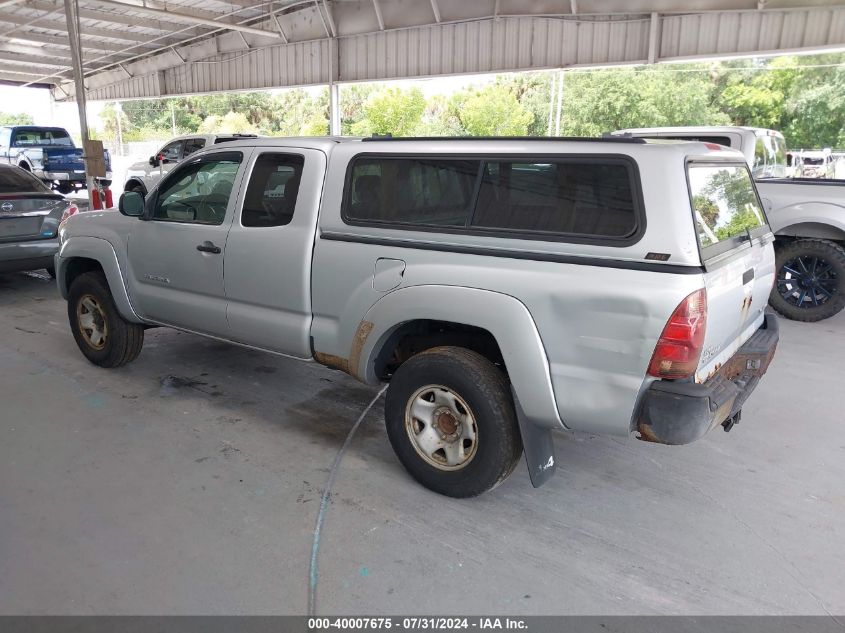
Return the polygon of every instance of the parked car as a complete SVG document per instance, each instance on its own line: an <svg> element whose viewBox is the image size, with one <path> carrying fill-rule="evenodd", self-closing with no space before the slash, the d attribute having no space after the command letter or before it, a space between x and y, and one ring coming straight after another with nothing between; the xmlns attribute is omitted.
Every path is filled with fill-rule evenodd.
<svg viewBox="0 0 845 633"><path fill-rule="evenodd" d="M86 188L86 174L82 148L76 148L66 129L55 127L25 126L0 126L0 164L14 165L32 173L50 187L64 194ZM111 183L111 165L109 153L105 149L106 178L101 181L107 188Z"/></svg>
<svg viewBox="0 0 845 633"><path fill-rule="evenodd" d="M177 137L169 141L147 160L135 163L127 169L124 191L135 191L145 195L158 181L183 159L199 150L212 145L258 137L252 134L197 134Z"/></svg>
<svg viewBox="0 0 845 633"><path fill-rule="evenodd" d="M706 141L742 151L751 168L772 229L776 233L777 281L771 292L770 305L787 318L802 321L819 321L835 315L845 308L845 181L785 178L787 166L785 146L782 135L778 131L746 127L677 127L619 130L613 134L626 134L632 137ZM796 162L800 168L803 151Z"/></svg>
<svg viewBox="0 0 845 633"><path fill-rule="evenodd" d="M668 444L690 443L720 424L729 431L772 358L778 338L777 320L765 304L774 279L773 237L741 153L702 143L655 144L636 139L556 140L424 139L310 139L243 140L207 149L183 161L146 195L124 192L117 213L88 213L64 224L56 270L75 339L85 358L102 367L118 367L139 356L146 326L164 325L339 369L370 385L389 382L385 406L386 433L402 464L423 486L457 498L479 494L504 481L524 450L534 486L542 484L556 469L551 430L570 429L627 436Z"/></svg>
<svg viewBox="0 0 845 633"><path fill-rule="evenodd" d="M43 182L32 174L18 167L0 164L0 272L12 272L45 268L54 276L54 256L58 250L58 227L61 222L78 212L76 205L48 188Z"/></svg>
<svg viewBox="0 0 845 633"><path fill-rule="evenodd" d="M834 172L834 160L830 148L819 151L805 150L801 152L800 157L801 170L799 176L805 178L810 178L831 179L835 177Z"/></svg>

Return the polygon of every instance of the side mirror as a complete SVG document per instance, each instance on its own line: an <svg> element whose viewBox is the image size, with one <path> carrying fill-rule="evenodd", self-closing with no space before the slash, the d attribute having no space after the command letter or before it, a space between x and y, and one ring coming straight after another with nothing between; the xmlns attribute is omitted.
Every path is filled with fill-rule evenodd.
<svg viewBox="0 0 845 633"><path fill-rule="evenodd" d="M118 206L119 212L124 215L130 217L141 217L144 212L144 199L142 195L135 191L127 191L120 195Z"/></svg>
<svg viewBox="0 0 845 633"><path fill-rule="evenodd" d="M158 164L157 158L155 156L151 156L148 161L150 166L152 167L156 167Z"/></svg>

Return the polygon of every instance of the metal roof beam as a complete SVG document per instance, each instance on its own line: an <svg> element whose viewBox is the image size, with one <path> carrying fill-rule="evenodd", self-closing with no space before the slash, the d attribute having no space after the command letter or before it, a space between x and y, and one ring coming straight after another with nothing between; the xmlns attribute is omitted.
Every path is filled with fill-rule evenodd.
<svg viewBox="0 0 845 633"><path fill-rule="evenodd" d="M337 37L338 32L332 11L329 6L326 0L322 0L322 2L330 28L332 37Z"/></svg>
<svg viewBox="0 0 845 633"><path fill-rule="evenodd" d="M288 44L289 40L277 15L273 12L272 17L274 22L280 34L284 44Z"/></svg>
<svg viewBox="0 0 845 633"><path fill-rule="evenodd" d="M187 6L171 3L168 7L167 3L150 0L116 0L129 11L143 11L150 9L171 13L170 8L175 9L181 15L207 20L218 21L222 18L226 18L235 13L243 14L247 12L246 8L222 10L213 10L198 9L194 6ZM122 12L116 13L110 10L114 5L107 1L95 0L85 0L90 10L101 11L110 15L117 15L133 24L145 27L144 23L138 24L139 16L130 15ZM256 1L250 7L254 11L258 11L259 15L251 16L252 20L261 16L263 3ZM164 21L157 18L155 21L159 29L163 24L167 31L172 30L171 19ZM98 8L98 4L104 5Z"/></svg>
<svg viewBox="0 0 845 633"><path fill-rule="evenodd" d="M11 79L23 82L28 81L33 81L42 79L42 76L27 71L19 70L20 67L11 67L0 64L0 76Z"/></svg>
<svg viewBox="0 0 845 633"><path fill-rule="evenodd" d="M163 32L169 32L172 28L172 24L165 22L158 21L151 23L139 23L137 16L126 15L109 11L104 11L91 8L79 9L79 17L86 19L134 27ZM35 0L30 0L24 7L38 10L55 12L56 8L52 3ZM64 25L62 30L66 30L66 23L61 13L57 13L53 19L53 21ZM136 9L135 5L121 5L126 8ZM86 27L82 25L83 30Z"/></svg>
<svg viewBox="0 0 845 633"><path fill-rule="evenodd" d="M83 26L84 31L83 35L89 37L106 38L121 41L137 42L143 44L151 39L151 35L125 30ZM63 21L58 22L47 19L45 15L33 20L5 14L0 14L0 22L20 26L31 26L44 30L54 31L66 37L66 26ZM22 35L20 39L25 39Z"/></svg>
<svg viewBox="0 0 845 633"><path fill-rule="evenodd" d="M26 67L36 66L51 69L57 69L61 70L67 67L53 62L61 60L55 60L48 58L34 58L30 56L23 59L17 58L6 52L0 50L0 64L13 67L16 65Z"/></svg>
<svg viewBox="0 0 845 633"><path fill-rule="evenodd" d="M39 44L45 44L49 46L54 46L69 47L69 42L67 37L48 35L26 31L20 32L14 32L13 39ZM99 40L93 41L83 42L83 50L114 52L124 51L126 47L118 44L110 43L106 43ZM0 37L5 36L5 33L0 33ZM62 52L69 54L69 50Z"/></svg>
<svg viewBox="0 0 845 633"><path fill-rule="evenodd" d="M378 0L372 0L374 9L377 19L380 30L385 30L385 25L380 5Z"/></svg>
<svg viewBox="0 0 845 633"><path fill-rule="evenodd" d="M235 24L217 19L205 18L172 11L128 4L117 0L95 0L99 4L123 8L134 12L143 13L172 21L215 28L221 28L273 39L281 39L278 33L239 24Z"/></svg>
<svg viewBox="0 0 845 633"><path fill-rule="evenodd" d="M71 54L70 50L64 50L51 47L46 47L30 46L18 44L12 44L0 43L0 53L8 52L36 57L41 57L53 59L59 59L69 62ZM85 56L86 59L93 59L100 56L97 54Z"/></svg>
<svg viewBox="0 0 845 633"><path fill-rule="evenodd" d="M442 18L441 17L440 9L437 0L430 0L433 14L437 23L440 23Z"/></svg>

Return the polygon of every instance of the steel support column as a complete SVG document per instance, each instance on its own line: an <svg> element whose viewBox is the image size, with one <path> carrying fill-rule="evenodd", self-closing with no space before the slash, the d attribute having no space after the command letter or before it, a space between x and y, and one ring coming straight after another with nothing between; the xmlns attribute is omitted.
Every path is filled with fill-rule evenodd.
<svg viewBox="0 0 845 633"><path fill-rule="evenodd" d="M86 176L86 181L89 203L89 209L93 209L93 188L94 182L89 165L89 158L84 149L86 143L89 139L89 134L87 122L87 113L86 94L83 77L83 69L79 29L78 0L64 0L66 21L71 53L75 88L80 124L81 135Z"/></svg>
<svg viewBox="0 0 845 633"><path fill-rule="evenodd" d="M339 62L338 55L338 43L336 39L332 37L328 39L329 77L329 136L341 136L340 106L339 101L339 87L337 83Z"/></svg>

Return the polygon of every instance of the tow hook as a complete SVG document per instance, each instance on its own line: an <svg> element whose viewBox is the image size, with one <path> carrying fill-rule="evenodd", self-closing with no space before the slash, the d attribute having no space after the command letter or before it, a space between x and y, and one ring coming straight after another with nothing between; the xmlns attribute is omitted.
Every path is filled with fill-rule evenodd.
<svg viewBox="0 0 845 633"><path fill-rule="evenodd" d="M738 411L735 415L729 418L722 423L723 428L725 432L729 432L734 426L740 422L741 416L741 411Z"/></svg>

